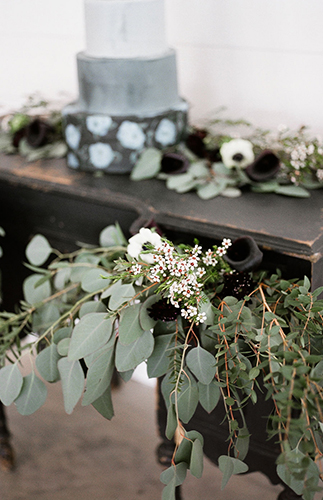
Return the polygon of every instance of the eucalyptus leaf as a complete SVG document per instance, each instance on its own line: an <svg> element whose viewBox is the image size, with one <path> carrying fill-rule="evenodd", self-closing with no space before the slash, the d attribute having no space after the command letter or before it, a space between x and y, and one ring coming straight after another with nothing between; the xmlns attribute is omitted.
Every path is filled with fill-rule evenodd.
<svg viewBox="0 0 323 500"><path fill-rule="evenodd" d="M219 184L211 181L198 187L197 192L198 196L202 199L207 200L215 197L221 194L222 188L223 187Z"/></svg>
<svg viewBox="0 0 323 500"><path fill-rule="evenodd" d="M84 252L77 256L74 261L71 267L71 273L70 278L73 283L81 282L87 272L94 268L98 265L100 261L100 257L88 252Z"/></svg>
<svg viewBox="0 0 323 500"><path fill-rule="evenodd" d="M70 343L70 337L68 337L61 339L57 344L57 351L60 356L67 356L69 351Z"/></svg>
<svg viewBox="0 0 323 500"><path fill-rule="evenodd" d="M79 317L80 319L87 314L92 313L108 312L107 311L105 304L98 300L92 300L94 301L90 301L83 303L80 309L79 313Z"/></svg>
<svg viewBox="0 0 323 500"><path fill-rule="evenodd" d="M118 283L112 286L110 292L109 308L112 310L116 310L120 308L122 304L130 301L134 296L136 292L132 284L127 284L123 285ZM103 299L103 294L102 297Z"/></svg>
<svg viewBox="0 0 323 500"><path fill-rule="evenodd" d="M70 361L65 357L58 360L58 368L62 384L62 388L64 401L64 406L66 413L71 414L74 408L81 397L83 392L84 384L84 374L81 365L79 361Z"/></svg>
<svg viewBox="0 0 323 500"><path fill-rule="evenodd" d="M167 438L167 439L171 440L173 437L175 433L178 424L176 416L175 408L173 404L170 404L167 411L167 420L165 434Z"/></svg>
<svg viewBox="0 0 323 500"><path fill-rule="evenodd" d="M0 369L0 399L5 406L8 406L16 399L20 392L23 384L23 378L19 369L16 364L11 364L13 365L8 365Z"/></svg>
<svg viewBox="0 0 323 500"><path fill-rule="evenodd" d="M177 396L178 413L179 417L184 423L188 423L191 419L195 412L199 399L198 390L197 385L195 381L192 377L185 376L183 381L180 387L180 391Z"/></svg>
<svg viewBox="0 0 323 500"><path fill-rule="evenodd" d="M54 343L57 344L63 339L71 336L72 330L73 329L72 326L67 326L69 327L64 327L59 329L54 333L53 338Z"/></svg>
<svg viewBox="0 0 323 500"><path fill-rule="evenodd" d="M64 268L58 269L57 273L55 274L54 281L54 285L57 290L63 290L68 282L70 278L71 274L71 270L68 266Z"/></svg>
<svg viewBox="0 0 323 500"><path fill-rule="evenodd" d="M33 316L32 327L34 332L40 333L45 330L51 327L60 317L60 312L56 304L50 302L43 305L36 310Z"/></svg>
<svg viewBox="0 0 323 500"><path fill-rule="evenodd" d="M238 434L235 445L235 454L236 458L238 458L243 461L246 457L249 450L250 435L248 430L246 427L242 427L244 428L239 429Z"/></svg>
<svg viewBox="0 0 323 500"><path fill-rule="evenodd" d="M127 242L118 223L114 225L110 225L103 229L100 234L99 237L100 246L105 247L121 246L126 246Z"/></svg>
<svg viewBox="0 0 323 500"><path fill-rule="evenodd" d="M156 148L146 148L139 158L137 162L133 168L130 175L131 180L137 181L141 180L154 178L160 170L161 166L162 152Z"/></svg>
<svg viewBox="0 0 323 500"><path fill-rule="evenodd" d="M147 361L147 371L149 378L160 377L164 375L168 370L170 363L170 358L174 348L175 344L175 333L170 334L157 336L155 339L155 344L154 349L151 355Z"/></svg>
<svg viewBox="0 0 323 500"><path fill-rule="evenodd" d="M36 287L37 282L42 278L42 274L33 274L25 279L23 283L23 287L24 299L30 304L35 304L41 302L46 299L51 295L51 288L49 282L47 281L41 285Z"/></svg>
<svg viewBox="0 0 323 500"><path fill-rule="evenodd" d="M24 378L22 388L18 396L15 400L15 404L18 411L21 415L30 415L36 411L45 403L47 396L47 389L44 383L36 376L34 371L33 371Z"/></svg>
<svg viewBox="0 0 323 500"><path fill-rule="evenodd" d="M216 365L214 356L210 353L200 346L198 346L190 350L186 358L186 362L188 366L192 372L202 384L210 384L214 377L216 372Z"/></svg>
<svg viewBox="0 0 323 500"><path fill-rule="evenodd" d="M117 343L116 354L116 367L119 372L124 372L136 368L139 364L147 359L151 354L153 350L154 346L154 337L150 331L144 331L140 338L139 338L132 343L128 345L124 345L119 342Z"/></svg>
<svg viewBox="0 0 323 500"><path fill-rule="evenodd" d="M209 413L211 413L217 405L219 401L221 395L219 387L213 379L209 384L205 385L198 381L199 396L199 400L203 408Z"/></svg>
<svg viewBox="0 0 323 500"><path fill-rule="evenodd" d="M85 406L94 402L103 395L110 385L114 370L114 348L109 348L102 352L100 356L89 366L86 379L86 389L82 401L82 405Z"/></svg>
<svg viewBox="0 0 323 500"><path fill-rule="evenodd" d="M124 345L128 345L132 343L143 335L144 331L140 324L139 317L141 306L140 304L135 304L126 308L121 312L119 326L119 342Z"/></svg>
<svg viewBox="0 0 323 500"><path fill-rule="evenodd" d="M186 463L185 462L181 462L181 463L176 464L176 466L173 465L167 469L162 472L160 478L162 482L163 483L167 485L173 481L175 481L175 486L177 486L181 485L184 481L186 477L188 468Z"/></svg>
<svg viewBox="0 0 323 500"><path fill-rule="evenodd" d="M81 318L74 328L72 333L70 347L68 356L70 360L80 359L94 352L108 342L111 337L113 330L113 326L112 319L107 317L106 313L90 313Z"/></svg>
<svg viewBox="0 0 323 500"><path fill-rule="evenodd" d="M166 182L167 186L168 189L175 190L179 189L181 186L185 186L192 181L193 181L193 176L188 172L185 173L169 176Z"/></svg>
<svg viewBox="0 0 323 500"><path fill-rule="evenodd" d="M191 473L194 477L201 478L203 473L203 448L201 442L197 439L193 441L192 448L190 464L190 469Z"/></svg>
<svg viewBox="0 0 323 500"><path fill-rule="evenodd" d="M241 190L237 188L231 187L227 187L227 188L221 191L221 195L225 197L232 198L236 198L241 196L242 194Z"/></svg>
<svg viewBox="0 0 323 500"><path fill-rule="evenodd" d="M305 189L300 186L290 185L280 185L275 189L275 193L287 196L297 197L304 198L308 198L310 197L310 193Z"/></svg>
<svg viewBox="0 0 323 500"><path fill-rule="evenodd" d="M56 344L53 343L38 353L35 361L36 367L40 375L48 382L56 382L59 378L59 372L57 366L58 361L61 357L58 352Z"/></svg>
<svg viewBox="0 0 323 500"><path fill-rule="evenodd" d="M28 260L32 265L39 266L43 265L45 263L52 252L52 248L49 243L47 239L43 236L39 234L36 234L29 243L26 248L26 256Z"/></svg>
<svg viewBox="0 0 323 500"><path fill-rule="evenodd" d="M244 473L248 471L248 467L245 463L238 459L225 455L220 456L218 462L219 464L219 468L223 474L221 486L222 491L233 474L237 474Z"/></svg>
<svg viewBox="0 0 323 500"><path fill-rule="evenodd" d="M95 401L91 405L105 418L109 420L111 420L114 415L114 411L113 406L111 394L111 387L108 387L106 391Z"/></svg>
<svg viewBox="0 0 323 500"><path fill-rule="evenodd" d="M97 269L92 269L85 273L82 279L81 286L84 291L89 293L98 292L105 288L109 286L109 280L110 276L107 272L102 269L96 268Z"/></svg>
<svg viewBox="0 0 323 500"><path fill-rule="evenodd" d="M164 487L162 494L162 500L176 500L175 491L176 487L175 480L176 482L176 478L174 476L171 481Z"/></svg>
<svg viewBox="0 0 323 500"><path fill-rule="evenodd" d="M161 299L160 295L156 294L153 294L144 301L141 306L139 316L139 320L141 325L144 330L148 330L152 329L155 325L157 321L150 317L148 311L147 311L153 304L157 302Z"/></svg>

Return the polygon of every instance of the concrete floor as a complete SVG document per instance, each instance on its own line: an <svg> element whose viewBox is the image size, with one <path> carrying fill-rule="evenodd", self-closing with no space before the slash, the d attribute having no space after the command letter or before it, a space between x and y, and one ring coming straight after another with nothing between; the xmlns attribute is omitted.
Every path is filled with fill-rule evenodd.
<svg viewBox="0 0 323 500"><path fill-rule="evenodd" d="M12 434L12 441L16 455L16 469L12 472L0 472L0 500L161 500L163 486L159 479L161 468L156 459L156 448L160 442L157 434L155 418L155 388L131 380L113 392L115 415L111 422L104 419L91 407L77 406L72 415L67 415L64 411L60 384L48 385L49 395L45 405L32 416L20 416L13 404L7 409L8 420ZM275 500L282 488L270 484L266 477L258 473L232 477L224 490L220 490L221 474L216 467L205 459L204 473L200 480L188 475L183 487L184 500Z"/></svg>

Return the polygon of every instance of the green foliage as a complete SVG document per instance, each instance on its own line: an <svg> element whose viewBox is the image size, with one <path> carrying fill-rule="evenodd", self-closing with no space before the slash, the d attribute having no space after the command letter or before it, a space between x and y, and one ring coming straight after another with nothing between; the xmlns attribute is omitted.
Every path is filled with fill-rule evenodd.
<svg viewBox="0 0 323 500"><path fill-rule="evenodd" d="M104 418L111 419L114 413L111 391L112 377L115 369L126 382L140 363L146 362L148 377L163 377L161 388L168 412L166 434L169 439L176 439L172 466L162 474L164 500L174 499L176 485L182 484L189 470L194 477L201 477L203 469L203 437L195 431L186 431L185 427L191 420L199 403L209 414L219 405L223 405L228 423L228 455L219 458L219 466L223 474L222 488L232 475L245 472L250 436L244 418L245 405L257 404L258 387L273 401L273 414L268 417L268 434L282 445L277 471L281 479L306 500L312 500L321 477L318 462L323 453L323 366L322 359L323 302L320 298L323 289L311 291L310 281L305 277L301 281L283 279L278 273L269 277L263 272L252 275L254 288L244 299L216 294L230 269L218 252L218 246L205 252L197 245L174 247L171 242L161 239L161 247L144 249L143 255L156 255L153 265L129 255L120 227L111 226L102 232L100 237L105 246L81 249L66 255L53 251L48 243L38 236L29 244L27 254L31 274L23 284L24 298L17 313L0 312L0 399L6 406L14 402L19 412L24 415L35 411L46 401L47 391L43 381L61 384L66 412L71 413L78 402L83 406L92 405ZM18 364L30 353L35 359L35 367L23 378ZM29 343L20 344L20 335L31 330L37 333ZM50 264L40 267L49 257L53 259Z"/></svg>

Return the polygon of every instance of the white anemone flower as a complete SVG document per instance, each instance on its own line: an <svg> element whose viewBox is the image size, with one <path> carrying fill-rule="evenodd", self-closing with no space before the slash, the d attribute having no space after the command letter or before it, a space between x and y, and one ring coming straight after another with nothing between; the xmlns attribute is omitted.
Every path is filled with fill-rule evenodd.
<svg viewBox="0 0 323 500"><path fill-rule="evenodd" d="M147 228L141 228L137 234L131 237L128 241L127 253L132 257L136 259L140 259L145 262L149 264L154 264L153 254L147 253L141 253L147 249L147 243L153 245L153 247L157 248L161 246L162 242L161 238L158 233L154 232Z"/></svg>
<svg viewBox="0 0 323 500"><path fill-rule="evenodd" d="M227 168L232 168L236 167L241 168L245 168L254 161L255 158L253 150L253 146L251 142L247 140L243 139L232 139L232 140L223 144L220 149L220 153L224 164Z"/></svg>
<svg viewBox="0 0 323 500"><path fill-rule="evenodd" d="M98 142L89 146L89 154L91 163L98 169L103 169L107 167L111 164L114 159L114 153L110 145L108 144Z"/></svg>

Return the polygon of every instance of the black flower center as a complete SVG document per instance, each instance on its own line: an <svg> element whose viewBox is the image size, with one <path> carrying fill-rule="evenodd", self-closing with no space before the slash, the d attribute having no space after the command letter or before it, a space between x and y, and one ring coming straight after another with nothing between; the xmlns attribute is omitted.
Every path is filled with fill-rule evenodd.
<svg viewBox="0 0 323 500"><path fill-rule="evenodd" d="M221 294L223 297L228 296L232 296L240 300L251 293L255 288L255 284L254 282L248 273L236 271L232 271L234 272L225 275L224 280L224 286Z"/></svg>
<svg viewBox="0 0 323 500"><path fill-rule="evenodd" d="M243 161L244 157L242 153L237 153L233 155L232 158L235 161L241 163L239 162Z"/></svg>

